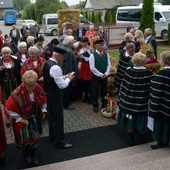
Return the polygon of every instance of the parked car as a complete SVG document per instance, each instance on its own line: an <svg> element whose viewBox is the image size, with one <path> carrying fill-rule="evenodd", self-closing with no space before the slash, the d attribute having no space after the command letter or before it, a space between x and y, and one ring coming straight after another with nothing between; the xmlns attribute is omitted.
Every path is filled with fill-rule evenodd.
<svg viewBox="0 0 170 170"><path fill-rule="evenodd" d="M23 20L23 24L24 24L28 27L31 25L29 24L34 25L35 25L35 21L31 19L25 19L27 20Z"/></svg>

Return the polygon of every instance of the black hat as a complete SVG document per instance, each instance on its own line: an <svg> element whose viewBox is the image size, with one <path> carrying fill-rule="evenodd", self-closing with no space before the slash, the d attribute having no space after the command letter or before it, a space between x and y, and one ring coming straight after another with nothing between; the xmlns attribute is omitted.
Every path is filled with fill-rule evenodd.
<svg viewBox="0 0 170 170"><path fill-rule="evenodd" d="M53 50L54 52L58 53L63 54L67 53L67 51L63 49L58 47L54 47Z"/></svg>
<svg viewBox="0 0 170 170"><path fill-rule="evenodd" d="M99 39L101 40L96 40L94 43L94 45L101 43L105 44L103 43L105 43L103 39Z"/></svg>

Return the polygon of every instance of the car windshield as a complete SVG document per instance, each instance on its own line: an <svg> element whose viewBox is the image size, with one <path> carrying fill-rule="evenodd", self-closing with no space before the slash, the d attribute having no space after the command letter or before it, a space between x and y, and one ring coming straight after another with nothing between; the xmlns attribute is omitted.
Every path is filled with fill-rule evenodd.
<svg viewBox="0 0 170 170"><path fill-rule="evenodd" d="M27 20L27 23L34 23L34 21L32 20Z"/></svg>
<svg viewBox="0 0 170 170"><path fill-rule="evenodd" d="M168 11L166 12L162 12L164 16L167 21L170 21L170 12Z"/></svg>

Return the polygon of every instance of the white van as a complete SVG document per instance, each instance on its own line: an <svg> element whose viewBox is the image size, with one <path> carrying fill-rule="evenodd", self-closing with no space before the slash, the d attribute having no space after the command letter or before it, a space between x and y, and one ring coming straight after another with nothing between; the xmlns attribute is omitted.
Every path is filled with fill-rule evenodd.
<svg viewBox="0 0 170 170"><path fill-rule="evenodd" d="M44 14L42 18L42 30L44 34L50 34L54 36L58 35L57 34L58 19L58 15L54 13L52 14ZM92 24L91 22L87 20L84 16L80 14L80 22L85 24L85 26L88 25Z"/></svg>
<svg viewBox="0 0 170 170"><path fill-rule="evenodd" d="M156 37L167 38L168 34L167 32L168 30L168 24L170 21L170 6L166 5L163 5L159 3L154 3L154 13L155 25ZM143 3L138 6L130 6L118 7L116 15L116 24L128 24L136 28L140 27L139 26L139 22L141 18L141 12Z"/></svg>

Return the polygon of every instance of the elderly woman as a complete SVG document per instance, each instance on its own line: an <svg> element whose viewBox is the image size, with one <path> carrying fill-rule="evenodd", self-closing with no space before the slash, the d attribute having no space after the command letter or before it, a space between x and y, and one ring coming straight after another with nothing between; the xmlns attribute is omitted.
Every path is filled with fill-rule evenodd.
<svg viewBox="0 0 170 170"><path fill-rule="evenodd" d="M129 43L134 43L133 40L134 40L133 35L129 32L124 35L124 39L121 44L119 49L120 55L124 54L126 51L126 45Z"/></svg>
<svg viewBox="0 0 170 170"><path fill-rule="evenodd" d="M7 148L6 139L5 135L4 126L2 114L1 109L0 110L0 166L3 166L5 163L5 156L4 152Z"/></svg>
<svg viewBox="0 0 170 170"><path fill-rule="evenodd" d="M18 47L19 51L14 55L18 57L17 58L22 62L20 63L23 63L27 60L29 56L27 50L27 44L24 42L20 42L18 45Z"/></svg>
<svg viewBox="0 0 170 170"><path fill-rule="evenodd" d="M28 70L34 70L38 75L38 79L37 81L42 88L43 88L43 68L46 61L45 59L39 56L39 51L37 47L33 46L34 47L30 47L28 50L29 57L23 64L21 70L21 74L22 76L24 72Z"/></svg>
<svg viewBox="0 0 170 170"><path fill-rule="evenodd" d="M64 58L61 64L61 67L63 71L63 75L65 75L72 72L75 72L75 78L79 77L78 76L77 57L76 59L76 57L71 49L73 47L74 41L74 37L72 36L66 36L64 39L62 48L68 52L65 55L64 53ZM69 105L70 100L71 96L72 88L72 83L70 83L68 87L65 90L64 88L63 103L65 109L73 110L74 108Z"/></svg>
<svg viewBox="0 0 170 170"><path fill-rule="evenodd" d="M35 42L35 40L34 36L28 36L27 39L27 49L29 49L29 47L34 46Z"/></svg>
<svg viewBox="0 0 170 170"><path fill-rule="evenodd" d="M134 55L132 59L134 66L133 68L128 68L122 81L118 98L119 113L118 114L118 124L119 124L127 128L127 130L129 138L129 145L131 146L135 145L134 138L134 132L136 131L140 133L141 141L141 143L144 143L144 140L147 127L147 121L148 105L149 95L150 89L151 79L153 75L151 71L147 70L145 66L146 62L146 55L140 52Z"/></svg>
<svg viewBox="0 0 170 170"><path fill-rule="evenodd" d="M99 37L97 35L96 31L94 31L94 27L95 26L91 25L89 26L89 30L86 31L85 36L86 37L89 39L90 45L91 46L93 47L94 45L95 40L99 39Z"/></svg>
<svg viewBox="0 0 170 170"><path fill-rule="evenodd" d="M157 144L150 147L153 149L158 149L163 147L167 147L169 146L170 136L170 90L170 51L166 51L161 53L160 58L162 68L153 78L151 82L150 94L149 105L149 111L148 126L152 133L152 136L155 141L157 141Z"/></svg>
<svg viewBox="0 0 170 170"><path fill-rule="evenodd" d="M6 103L6 106L8 113L12 118L12 122L15 138L15 145L23 150L23 155L27 162L31 162L35 165L39 165L39 163L36 157L36 152L38 141L40 140L42 132L42 124L41 120L45 118L46 108L46 98L40 86L36 83L38 78L38 77L37 73L31 70L28 70L23 74L22 79L22 84L13 91L8 99Z"/></svg>
<svg viewBox="0 0 170 170"><path fill-rule="evenodd" d="M21 82L20 69L21 71L20 62L18 59L12 57L11 54L11 49L8 47L3 47L1 51L2 55L2 59L0 61L0 76L1 80L2 96L2 102L4 103L14 89L19 85L20 85Z"/></svg>

